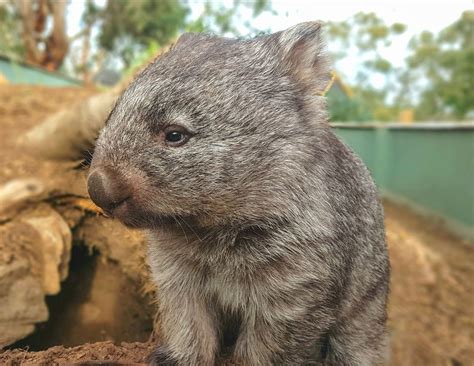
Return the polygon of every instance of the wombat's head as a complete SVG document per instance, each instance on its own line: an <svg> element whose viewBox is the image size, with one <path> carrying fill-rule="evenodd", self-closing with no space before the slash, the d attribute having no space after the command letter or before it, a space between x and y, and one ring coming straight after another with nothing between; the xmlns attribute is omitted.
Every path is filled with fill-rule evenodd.
<svg viewBox="0 0 474 366"><path fill-rule="evenodd" d="M315 159L313 151L318 142L318 132L325 129L326 116L324 99L319 95L328 83L329 73L320 32L320 23L302 23L285 31L249 40L235 40L206 35L184 34L170 51L153 62L139 75L118 100L98 138L88 181L89 196L102 208L128 225L146 227L158 225L164 219L187 217L206 225L256 220L290 209L295 195L302 196L300 181L309 168L308 161Z"/></svg>

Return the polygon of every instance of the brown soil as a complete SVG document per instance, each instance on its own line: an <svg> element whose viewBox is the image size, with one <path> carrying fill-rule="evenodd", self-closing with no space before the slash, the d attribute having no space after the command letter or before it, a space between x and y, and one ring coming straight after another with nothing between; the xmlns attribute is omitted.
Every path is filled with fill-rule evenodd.
<svg viewBox="0 0 474 366"><path fill-rule="evenodd" d="M114 344L111 342L99 342L92 344L88 343L72 348L66 348L63 346L55 346L45 351L37 352L26 352L21 350L7 351L0 355L0 364L5 366L22 365L47 365L84 364L93 361L112 361L130 365L145 363L148 355L153 349L152 343L128 343ZM103 366L107 362L101 362Z"/></svg>
<svg viewBox="0 0 474 366"><path fill-rule="evenodd" d="M50 319L45 323L37 325L37 332L7 348L26 348L32 351L40 351L53 346L60 345L70 347L92 342L111 341L118 343L129 341L146 342L153 330L153 317L155 308L150 301L145 301L141 287L124 274L118 264L104 258L104 256L84 245L75 245L72 254L69 277L61 284L61 292L55 296L48 296L46 300L50 314Z"/></svg>
<svg viewBox="0 0 474 366"><path fill-rule="evenodd" d="M445 230L441 221L423 218L398 205L386 202L386 227L392 268L391 291L389 310L393 365L426 365L435 366L454 365L474 365L474 243L456 237Z"/></svg>
<svg viewBox="0 0 474 366"><path fill-rule="evenodd" d="M474 245L452 235L444 229L441 222L423 218L398 205L386 202L386 227L392 267L392 278L389 311L389 325L391 337L391 364L399 366L443 366L474 365ZM0 86L0 122L2 134L0 148L0 184L9 179L34 175L42 177L60 176L68 167L64 164L39 162L15 149L14 138L53 111L96 92L92 90L73 88L51 88ZM40 352L27 352L26 343L23 350L7 350L0 354L0 365L62 364L98 360L109 360L141 364L153 347L151 341L140 343L120 343L120 339L114 339L115 343L105 342L86 344L71 348L56 346ZM99 339L110 339L110 334L105 334L103 338L97 338L97 334L91 334L88 339L80 338L75 341L95 341ZM118 299L110 297L99 301L116 303ZM73 328L73 324L66 324L66 328ZM137 340L145 336L136 334ZM124 291L119 285L119 291Z"/></svg>

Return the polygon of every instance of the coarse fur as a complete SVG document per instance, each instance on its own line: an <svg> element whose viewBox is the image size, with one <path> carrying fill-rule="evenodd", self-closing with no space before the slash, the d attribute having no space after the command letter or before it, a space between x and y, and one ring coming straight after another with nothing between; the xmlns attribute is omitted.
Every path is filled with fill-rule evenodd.
<svg viewBox="0 0 474 366"><path fill-rule="evenodd" d="M128 225L146 229L149 237L149 264L158 288L160 320L163 343L152 356L152 364L187 365L214 365L223 351L228 350L236 363L244 365L383 365L386 353L386 308L389 274L382 210L374 184L365 166L334 134L327 122L325 99L319 95L329 80L329 64L325 55L319 22L301 23L285 31L248 40L233 40L209 35L187 34L181 37L175 46L142 71L119 99L98 139L91 170L108 169L129 186L131 198L114 211L114 215ZM168 147L162 140L162 129L171 125L184 126L191 134L189 141L180 147Z"/></svg>

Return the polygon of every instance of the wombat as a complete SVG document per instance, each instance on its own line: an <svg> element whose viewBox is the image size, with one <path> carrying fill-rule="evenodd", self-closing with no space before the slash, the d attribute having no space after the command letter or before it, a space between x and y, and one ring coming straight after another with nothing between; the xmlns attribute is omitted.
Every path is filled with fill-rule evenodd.
<svg viewBox="0 0 474 366"><path fill-rule="evenodd" d="M149 264L158 290L162 343L151 357L151 364L180 365L215 365L226 351L238 365L377 365L383 363L386 352L386 305L389 277L382 208L373 182L364 164L336 137L328 123L325 98L320 94L329 81L330 69L318 22L307 22L281 32L249 39L230 39L204 34L184 34L171 50L154 61L140 73L118 100L98 138L88 181L88 189L93 202L129 226L147 229Z"/></svg>

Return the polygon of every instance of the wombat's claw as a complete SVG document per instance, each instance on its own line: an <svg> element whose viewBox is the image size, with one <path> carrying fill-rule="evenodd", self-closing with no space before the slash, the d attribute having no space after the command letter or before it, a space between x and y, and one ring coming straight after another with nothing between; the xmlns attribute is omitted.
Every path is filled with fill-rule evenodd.
<svg viewBox="0 0 474 366"><path fill-rule="evenodd" d="M160 346L154 350L148 357L148 361L150 366L175 366L179 364L172 358L171 353L167 348L163 346Z"/></svg>

